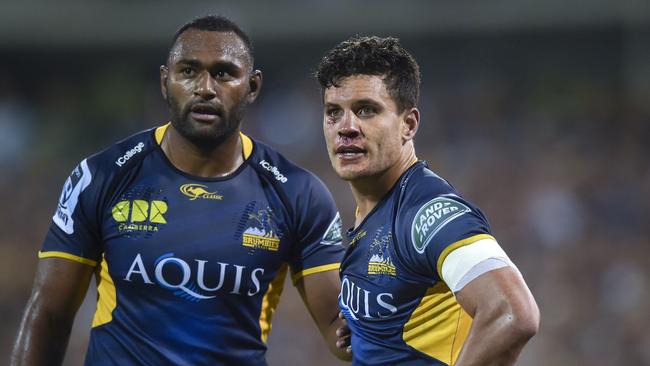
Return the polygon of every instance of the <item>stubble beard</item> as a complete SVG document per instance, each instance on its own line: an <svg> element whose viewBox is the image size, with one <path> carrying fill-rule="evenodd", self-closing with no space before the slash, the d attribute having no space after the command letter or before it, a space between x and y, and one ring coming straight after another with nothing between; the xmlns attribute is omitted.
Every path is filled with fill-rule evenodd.
<svg viewBox="0 0 650 366"><path fill-rule="evenodd" d="M244 116L247 107L249 103L246 100L241 102L227 114L220 116L221 120L214 123L208 131L202 131L194 127L198 122L191 120L189 108L185 112L180 109L172 96L168 94L167 101L171 116L171 123L181 136L202 150L211 150L220 145L231 137L238 129Z"/></svg>

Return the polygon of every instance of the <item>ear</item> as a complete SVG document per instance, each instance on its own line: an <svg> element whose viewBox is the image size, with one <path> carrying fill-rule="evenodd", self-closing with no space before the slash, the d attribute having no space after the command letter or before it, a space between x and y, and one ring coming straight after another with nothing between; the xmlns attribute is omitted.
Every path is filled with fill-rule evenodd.
<svg viewBox="0 0 650 366"><path fill-rule="evenodd" d="M167 82L169 74L169 70L166 65L161 65L160 68L160 84L162 96L164 100L167 100Z"/></svg>
<svg viewBox="0 0 650 366"><path fill-rule="evenodd" d="M263 81L262 72L259 70L254 70L251 74L249 81L249 92L245 99L249 102L247 103L252 103L257 97L261 89Z"/></svg>
<svg viewBox="0 0 650 366"><path fill-rule="evenodd" d="M412 107L404 112L402 119L402 136L403 142L411 141L415 136L419 127L420 116L420 112L416 107Z"/></svg>

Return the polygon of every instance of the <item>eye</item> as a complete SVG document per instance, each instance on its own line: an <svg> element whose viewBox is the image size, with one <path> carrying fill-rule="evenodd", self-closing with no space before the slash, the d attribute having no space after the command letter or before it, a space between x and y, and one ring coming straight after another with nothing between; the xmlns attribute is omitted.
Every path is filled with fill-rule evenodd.
<svg viewBox="0 0 650 366"><path fill-rule="evenodd" d="M363 106L358 109L356 114L361 117L368 117L377 114L377 109L371 106Z"/></svg>
<svg viewBox="0 0 650 366"><path fill-rule="evenodd" d="M343 111L339 108L327 108L325 112L326 116L331 120L335 120L339 119L342 115Z"/></svg>
<svg viewBox="0 0 650 366"><path fill-rule="evenodd" d="M183 76L190 77L194 75L194 71L193 69L189 67L184 67L186 68L181 69L181 72Z"/></svg>

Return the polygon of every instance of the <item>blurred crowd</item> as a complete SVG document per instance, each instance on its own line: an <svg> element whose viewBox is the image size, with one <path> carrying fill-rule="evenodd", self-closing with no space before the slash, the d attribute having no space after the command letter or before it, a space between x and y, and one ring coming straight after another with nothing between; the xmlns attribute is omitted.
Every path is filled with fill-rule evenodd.
<svg viewBox="0 0 650 366"><path fill-rule="evenodd" d="M423 78L421 99L422 123L416 139L417 155L487 214L497 239L520 269L537 300L542 314L541 331L525 350L519 364L529 366L564 365L650 365L650 227L650 118L650 99L631 95L624 85L630 74L622 60L625 37L617 30L603 29L592 32L565 31L552 33L463 35L402 39L420 63ZM8 355L30 289L38 252L66 176L79 160L130 134L166 122L167 111L159 91L158 66L165 58L164 46L145 49L114 48L90 50L3 50L0 59L0 266L0 355ZM321 128L321 100L317 83L310 76L321 54L338 40L325 40L312 42L257 44L257 63L266 75L262 93L245 118L243 131L268 143L320 176L332 191L347 226L351 225L354 206L348 187L334 176L327 159ZM269 364L274 365L292 364L335 365L293 288L288 282L269 338ZM75 327L66 365L81 364L95 300L92 288Z"/></svg>

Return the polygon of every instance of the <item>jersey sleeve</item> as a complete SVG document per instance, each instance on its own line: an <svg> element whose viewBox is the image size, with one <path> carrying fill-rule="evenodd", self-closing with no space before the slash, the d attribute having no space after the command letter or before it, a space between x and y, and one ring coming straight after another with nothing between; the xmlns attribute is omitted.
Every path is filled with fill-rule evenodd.
<svg viewBox="0 0 650 366"><path fill-rule="evenodd" d="M398 216L397 229L400 255L407 265L419 274L429 279L440 280L442 265L447 255L456 249L476 242L483 239L493 238L490 231L490 226L482 212L455 194L449 194L421 200L406 207L403 215Z"/></svg>
<svg viewBox="0 0 650 366"><path fill-rule="evenodd" d="M100 241L99 237L98 202L95 192L92 171L86 158L74 169L64 184L57 208L39 254L40 259L52 257L63 258L94 266L100 261L101 257Z"/></svg>
<svg viewBox="0 0 650 366"><path fill-rule="evenodd" d="M341 219L331 195L322 182L313 177L311 184L305 192L301 194L297 202L296 213L297 231L297 244L294 249L290 263L292 271L292 279L294 284L303 276L339 268L344 252L342 245L341 226Z"/></svg>

